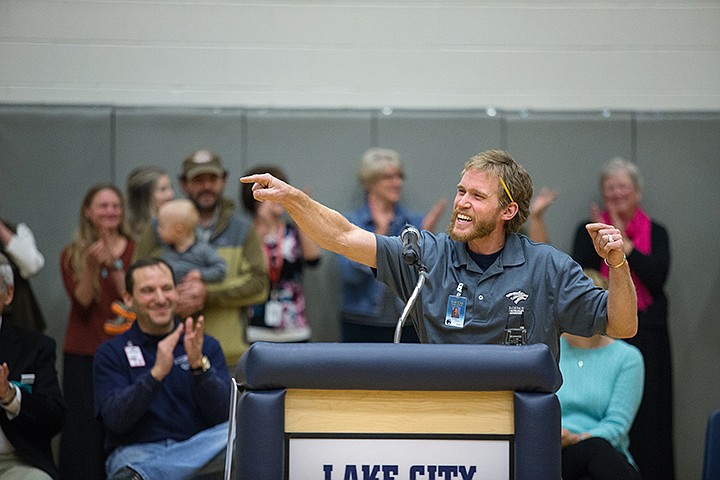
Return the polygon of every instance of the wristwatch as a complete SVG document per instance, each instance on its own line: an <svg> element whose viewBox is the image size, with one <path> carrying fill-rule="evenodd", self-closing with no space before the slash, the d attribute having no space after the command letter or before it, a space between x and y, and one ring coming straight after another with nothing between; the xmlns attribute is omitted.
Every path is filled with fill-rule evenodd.
<svg viewBox="0 0 720 480"><path fill-rule="evenodd" d="M209 358L205 355L203 355L201 359L201 363L199 367L190 369L192 370L193 375L199 375L206 372L211 368L211 364Z"/></svg>

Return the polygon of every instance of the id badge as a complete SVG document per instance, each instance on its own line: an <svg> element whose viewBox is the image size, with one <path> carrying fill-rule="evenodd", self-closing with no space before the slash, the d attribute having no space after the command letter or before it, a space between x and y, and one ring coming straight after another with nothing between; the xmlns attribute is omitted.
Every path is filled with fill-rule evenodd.
<svg viewBox="0 0 720 480"><path fill-rule="evenodd" d="M265 305L265 324L269 327L279 327L282 322L282 305L280 301L274 300L268 300Z"/></svg>
<svg viewBox="0 0 720 480"><path fill-rule="evenodd" d="M445 326L455 328L463 328L466 314L467 298L455 295L450 295L448 299L445 321Z"/></svg>
<svg viewBox="0 0 720 480"><path fill-rule="evenodd" d="M128 345L124 348L126 356L131 367L144 367L146 364L140 348L139 346Z"/></svg>

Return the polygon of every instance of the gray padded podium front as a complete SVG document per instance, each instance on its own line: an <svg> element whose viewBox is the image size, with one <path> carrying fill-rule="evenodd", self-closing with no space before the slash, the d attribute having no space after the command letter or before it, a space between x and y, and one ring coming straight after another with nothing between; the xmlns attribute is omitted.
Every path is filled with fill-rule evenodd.
<svg viewBox="0 0 720 480"><path fill-rule="evenodd" d="M556 363L546 345L512 346L484 345L372 344L329 343L277 344L259 342L251 346L238 362L235 377L242 390L238 402L236 425L237 436L234 478L238 480L284 480L286 473L285 393L290 389L406 391L512 391L514 422L511 478L518 480L560 479L560 410L555 392L562 382Z"/></svg>

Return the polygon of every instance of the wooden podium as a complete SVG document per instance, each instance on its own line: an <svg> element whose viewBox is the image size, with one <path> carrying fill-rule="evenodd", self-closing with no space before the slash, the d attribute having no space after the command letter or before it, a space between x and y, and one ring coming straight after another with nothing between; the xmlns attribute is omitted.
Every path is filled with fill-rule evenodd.
<svg viewBox="0 0 720 480"><path fill-rule="evenodd" d="M555 393L561 381L555 360L545 345L515 346L483 345L357 344L344 343L273 344L260 342L251 346L237 365L236 378L241 388L235 422L236 437L233 479L242 480L391 480L511 479L516 480L560 479L560 409Z"/></svg>

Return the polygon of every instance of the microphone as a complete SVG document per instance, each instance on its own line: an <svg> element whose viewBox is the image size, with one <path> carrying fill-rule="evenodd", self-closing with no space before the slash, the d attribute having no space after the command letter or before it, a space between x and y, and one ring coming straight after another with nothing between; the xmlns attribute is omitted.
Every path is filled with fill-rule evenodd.
<svg viewBox="0 0 720 480"><path fill-rule="evenodd" d="M400 236L403 246L402 253L402 257L405 263L409 265L413 265L418 263L420 258L418 244L420 234L417 228L411 225L406 224L401 233Z"/></svg>

